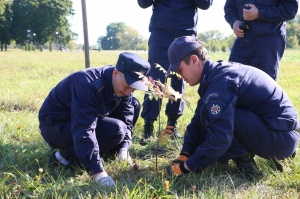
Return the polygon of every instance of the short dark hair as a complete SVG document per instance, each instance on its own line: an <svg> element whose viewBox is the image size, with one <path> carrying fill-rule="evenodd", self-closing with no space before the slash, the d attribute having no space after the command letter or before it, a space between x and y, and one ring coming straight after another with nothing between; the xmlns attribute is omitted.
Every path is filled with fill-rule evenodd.
<svg viewBox="0 0 300 199"><path fill-rule="evenodd" d="M187 64L189 64L190 58L192 55L196 55L200 60L205 62L206 61L211 58L209 56L207 50L204 46L201 45L200 47L194 50L183 58L182 61L183 61Z"/></svg>

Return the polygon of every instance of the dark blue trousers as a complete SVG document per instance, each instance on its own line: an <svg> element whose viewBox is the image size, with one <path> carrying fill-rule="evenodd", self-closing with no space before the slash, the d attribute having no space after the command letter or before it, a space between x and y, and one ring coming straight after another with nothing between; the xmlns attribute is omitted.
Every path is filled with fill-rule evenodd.
<svg viewBox="0 0 300 199"><path fill-rule="evenodd" d="M282 160L291 156L293 152L295 152L298 145L299 137L299 133L295 130L286 131L282 131L272 130L263 120L253 113L253 112L241 109L236 109L235 113L234 128L234 139L230 148L221 159L226 160L237 157L243 155L245 150L266 159Z"/></svg>
<svg viewBox="0 0 300 199"><path fill-rule="evenodd" d="M230 53L229 61L238 62L243 64L252 66L260 69L265 72L269 75L275 80L277 79L281 60L284 52L286 41L285 36L279 35L268 35L252 38L237 38L235 41Z"/></svg>
<svg viewBox="0 0 300 199"><path fill-rule="evenodd" d="M169 62L167 53L169 45L174 41L175 37L170 33L170 34L160 31L152 31L149 40L149 49L148 56L149 56L148 60L151 65L151 69L149 74L154 80L158 80L163 83L167 81L164 73L157 68L155 68L155 64L159 64L162 67L167 71L169 67ZM143 109L141 115L142 118L146 120L156 120L158 116L161 109L161 104L162 104L161 100L158 101L154 99L150 100L148 94L145 94L144 99L143 105ZM171 121L176 121L183 113L184 108L184 104L182 100L178 100L175 102L169 100L166 106L165 113ZM185 83L182 79L178 79L175 75L171 79L170 85L174 90L180 92L178 93L184 94L185 90Z"/></svg>
<svg viewBox="0 0 300 199"><path fill-rule="evenodd" d="M40 126L41 133L44 139L52 149L60 149L60 154L67 160L73 164L77 161L73 139L71 132L71 121L65 121L61 122L57 122L51 126ZM107 153L111 151L109 150L117 151L119 145L125 137L125 133L127 128L126 124L122 121L118 119L109 117L105 117L98 120L96 130L96 136L101 154ZM133 125L135 125L139 115L140 111L140 103L134 96L132 103L134 107L135 112L134 113Z"/></svg>

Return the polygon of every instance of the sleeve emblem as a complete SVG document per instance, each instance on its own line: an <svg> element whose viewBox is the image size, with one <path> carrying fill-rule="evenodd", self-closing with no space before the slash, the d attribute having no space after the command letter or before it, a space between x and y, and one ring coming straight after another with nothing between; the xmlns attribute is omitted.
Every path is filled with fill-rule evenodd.
<svg viewBox="0 0 300 199"><path fill-rule="evenodd" d="M221 110L221 104L217 101L211 101L209 108L210 106L210 113L214 116L218 116L220 114Z"/></svg>

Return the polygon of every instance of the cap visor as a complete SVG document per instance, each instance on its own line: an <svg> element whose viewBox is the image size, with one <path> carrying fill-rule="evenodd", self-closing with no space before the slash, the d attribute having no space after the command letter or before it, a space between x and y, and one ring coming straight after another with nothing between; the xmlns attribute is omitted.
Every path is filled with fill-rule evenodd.
<svg viewBox="0 0 300 199"><path fill-rule="evenodd" d="M145 82L142 82L141 79L137 79L133 78L130 76L125 74L124 76L125 76L126 83L131 87L137 90L139 90L148 91L148 87Z"/></svg>
<svg viewBox="0 0 300 199"><path fill-rule="evenodd" d="M136 82L135 82L129 85L131 87L137 90L148 91L148 87L144 82L138 81Z"/></svg>
<svg viewBox="0 0 300 199"><path fill-rule="evenodd" d="M167 72L168 75L173 75L170 73L175 72L177 72L179 67L180 62L180 61L173 64L170 65Z"/></svg>

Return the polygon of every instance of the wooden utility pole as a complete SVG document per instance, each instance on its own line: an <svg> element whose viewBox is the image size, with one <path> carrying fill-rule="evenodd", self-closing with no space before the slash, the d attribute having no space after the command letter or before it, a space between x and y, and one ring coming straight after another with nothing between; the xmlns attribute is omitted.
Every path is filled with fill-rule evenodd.
<svg viewBox="0 0 300 199"><path fill-rule="evenodd" d="M90 67L89 50L89 46L88 31L87 18L86 9L86 5L85 0L81 0L82 8L82 12L83 26L84 40L84 44L85 60L85 67L88 68Z"/></svg>

